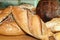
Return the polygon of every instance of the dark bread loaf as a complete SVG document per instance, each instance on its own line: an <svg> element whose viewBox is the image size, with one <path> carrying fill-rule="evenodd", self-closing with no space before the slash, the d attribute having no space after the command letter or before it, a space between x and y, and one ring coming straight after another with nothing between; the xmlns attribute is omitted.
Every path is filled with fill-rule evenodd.
<svg viewBox="0 0 60 40"><path fill-rule="evenodd" d="M57 15L58 13L58 1L56 0L43 0L39 1L39 2L37 6L36 11L37 15L38 15L42 18L44 22L51 20L53 18L59 16Z"/></svg>

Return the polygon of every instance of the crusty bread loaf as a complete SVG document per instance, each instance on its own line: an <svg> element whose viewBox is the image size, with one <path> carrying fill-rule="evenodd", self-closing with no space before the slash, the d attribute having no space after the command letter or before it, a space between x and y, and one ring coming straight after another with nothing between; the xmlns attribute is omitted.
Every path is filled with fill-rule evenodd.
<svg viewBox="0 0 60 40"><path fill-rule="evenodd" d="M30 13L27 12L30 12L26 10L15 6L14 8L13 6L13 10L12 13L16 21L21 28L27 33L28 33L28 34L40 39L49 40L48 38L49 38L50 35L51 37L52 33L50 30L48 30L44 22L36 15L34 15Z"/></svg>

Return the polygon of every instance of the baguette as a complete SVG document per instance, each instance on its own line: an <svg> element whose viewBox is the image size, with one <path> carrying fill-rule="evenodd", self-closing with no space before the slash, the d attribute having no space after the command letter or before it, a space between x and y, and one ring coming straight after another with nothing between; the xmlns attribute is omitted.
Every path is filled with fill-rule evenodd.
<svg viewBox="0 0 60 40"><path fill-rule="evenodd" d="M20 27L27 33L32 36L36 37L36 38L45 40L49 40L49 35L50 37L53 33L52 34L51 30L47 29L47 28L45 24L37 15L33 15L33 14L29 12L29 14L27 10L20 8L15 6L14 8L13 6L13 11L12 12L13 16L18 24L19 26Z"/></svg>

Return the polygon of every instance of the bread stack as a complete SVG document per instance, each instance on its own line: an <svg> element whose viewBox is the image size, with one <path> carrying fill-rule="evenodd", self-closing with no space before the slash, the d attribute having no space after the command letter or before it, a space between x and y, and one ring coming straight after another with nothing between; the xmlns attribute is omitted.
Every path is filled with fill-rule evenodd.
<svg viewBox="0 0 60 40"><path fill-rule="evenodd" d="M19 35L26 34L27 32L27 34L32 36L38 39L47 40L49 40L49 37L52 36L52 35L53 34L49 28L48 30L45 24L39 17L40 16L33 14L36 12L32 11L32 8L29 9L25 7L25 8L21 6L10 6L8 7L1 12L0 15L0 34L5 35Z"/></svg>
<svg viewBox="0 0 60 40"><path fill-rule="evenodd" d="M59 26L60 23L59 22L60 18L55 18L50 21L46 23L44 23L40 17L38 15L34 14L36 12L32 11L33 6L32 8L26 8L26 5L24 8L24 4L22 7L22 5L20 6L10 6L3 10L0 14L0 34L5 35L18 35L27 34L38 39L45 40L50 40L51 38L51 40L57 39L55 40L59 40L59 36L60 32L58 31L60 31ZM58 20L57 21L57 19L58 19ZM54 39L53 38L54 36Z"/></svg>

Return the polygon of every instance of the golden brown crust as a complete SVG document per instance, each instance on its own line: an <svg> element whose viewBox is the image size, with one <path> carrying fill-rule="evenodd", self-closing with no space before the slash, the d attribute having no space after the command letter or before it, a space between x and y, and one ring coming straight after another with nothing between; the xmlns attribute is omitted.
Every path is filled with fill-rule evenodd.
<svg viewBox="0 0 60 40"><path fill-rule="evenodd" d="M4 11L0 13L0 22L4 19L10 14L12 10L12 6L9 6L9 7L3 10Z"/></svg>
<svg viewBox="0 0 60 40"><path fill-rule="evenodd" d="M9 15L2 23L1 21L0 28L0 34L5 35L18 35L25 34L17 24L14 20L12 16L13 15Z"/></svg>
<svg viewBox="0 0 60 40"><path fill-rule="evenodd" d="M32 33L29 32L28 23L27 11L18 7L13 7L13 13L12 13L16 21L21 28L26 32L30 34ZM22 19L22 20L21 21L21 19Z"/></svg>
<svg viewBox="0 0 60 40"><path fill-rule="evenodd" d="M40 38L45 40L49 40L49 36L52 36L53 34L49 28L48 30L45 24L39 17L40 16L34 15L32 18L32 24L31 28L33 28L32 31L34 33L32 33L36 38Z"/></svg>
<svg viewBox="0 0 60 40"><path fill-rule="evenodd" d="M15 22L11 22L9 23L10 22L6 22L0 25L0 34L7 35L20 35L25 33L18 27L18 26Z"/></svg>
<svg viewBox="0 0 60 40"><path fill-rule="evenodd" d="M31 35L37 38L42 39L49 40L48 37L52 35L52 34L51 30L47 29L45 23L36 15L32 15L31 13L27 13L27 11L18 7L13 7L13 11L12 12L14 13L12 13L16 21L21 28L30 35Z"/></svg>
<svg viewBox="0 0 60 40"><path fill-rule="evenodd" d="M28 34L39 39L42 39L42 40L49 40L49 37L54 35L53 34L50 29L48 29L43 21L39 18L39 16L32 14L32 12L30 12L29 10L24 9L17 6L13 6L12 8L8 8L3 11L3 13L1 14L1 19L2 19L1 21L8 16L8 18L3 21L3 22L1 22L1 24L0 24L0 33L5 35L20 35L20 34L24 34L24 32L26 32ZM9 15L11 11L13 16L11 16ZM5 12L6 14L4 14ZM5 33L3 33L4 31ZM17 25L17 24L19 24ZM18 25L20 25L18 26ZM23 29L21 30L21 29ZM22 30L24 30L22 31ZM23 32L23 31L25 31ZM6 12L7 12L7 13ZM3 15L3 16L2 16ZM14 19L13 18L14 18Z"/></svg>

